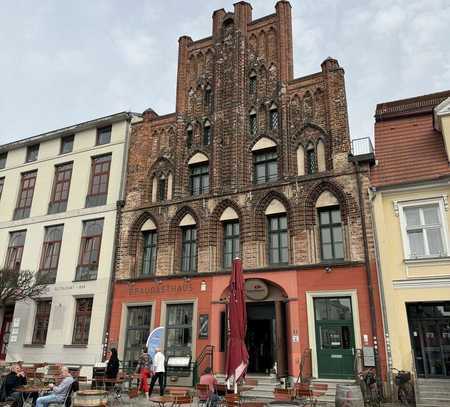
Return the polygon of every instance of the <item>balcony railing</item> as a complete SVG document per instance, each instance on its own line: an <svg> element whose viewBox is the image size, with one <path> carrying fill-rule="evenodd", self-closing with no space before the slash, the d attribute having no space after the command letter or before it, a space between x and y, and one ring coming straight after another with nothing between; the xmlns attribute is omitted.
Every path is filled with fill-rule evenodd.
<svg viewBox="0 0 450 407"><path fill-rule="evenodd" d="M368 161L374 164L375 160L375 155L373 146L370 137L366 137L364 138L360 138L352 140L351 157L349 158L353 161Z"/></svg>

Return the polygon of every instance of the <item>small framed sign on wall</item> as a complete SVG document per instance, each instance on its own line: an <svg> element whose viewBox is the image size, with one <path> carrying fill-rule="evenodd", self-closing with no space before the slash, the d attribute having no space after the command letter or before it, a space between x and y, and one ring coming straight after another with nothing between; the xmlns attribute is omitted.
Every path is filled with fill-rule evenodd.
<svg viewBox="0 0 450 407"><path fill-rule="evenodd" d="M208 338L209 324L209 318L208 314L203 314L199 315L199 327L198 336L200 339L204 339Z"/></svg>

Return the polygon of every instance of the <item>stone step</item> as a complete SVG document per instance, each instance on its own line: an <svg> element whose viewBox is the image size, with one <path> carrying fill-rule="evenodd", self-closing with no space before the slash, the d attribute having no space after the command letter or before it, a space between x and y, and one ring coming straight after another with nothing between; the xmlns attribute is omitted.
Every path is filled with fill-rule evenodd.
<svg viewBox="0 0 450 407"><path fill-rule="evenodd" d="M450 398L450 390L440 389L431 390L427 389L421 389L417 391L417 394L421 397L427 398L428 397L438 396L442 397L442 396Z"/></svg>
<svg viewBox="0 0 450 407"><path fill-rule="evenodd" d="M450 406L450 398L427 398L425 399L421 399L417 404L417 406L425 406L429 407L440 406L438 407L445 406Z"/></svg>

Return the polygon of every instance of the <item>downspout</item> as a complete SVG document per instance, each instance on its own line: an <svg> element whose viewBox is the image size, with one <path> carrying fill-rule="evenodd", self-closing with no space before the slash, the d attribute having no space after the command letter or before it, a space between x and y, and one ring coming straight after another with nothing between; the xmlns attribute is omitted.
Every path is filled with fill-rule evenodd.
<svg viewBox="0 0 450 407"><path fill-rule="evenodd" d="M131 123L133 117L132 113L128 113L122 162L121 180L118 198L119 198L116 203L116 220L113 247L113 254L111 262L111 268L110 279L108 289L108 295L106 307L106 313L103 331L103 341L102 360L105 360L107 348L109 341L109 328L111 321L112 302L116 270L116 266L118 243L122 220L122 209L125 205L124 194L126 183L127 166L128 162L129 146L129 138Z"/></svg>
<svg viewBox="0 0 450 407"><path fill-rule="evenodd" d="M364 205L360 175L360 167L358 162L355 162L357 183L360 214L362 225L364 252L364 258L366 274L368 293L371 321L371 328L372 332L375 358L375 364L377 377L381 379L381 369L379 364L378 351L377 326L376 321L376 313L373 292L373 288L370 264L368 243L367 240L367 232Z"/></svg>
<svg viewBox="0 0 450 407"><path fill-rule="evenodd" d="M385 337L386 347L386 357L388 369L387 370L387 379L391 389L392 390L393 383L392 378L392 373L391 369L392 365L392 357L390 341L389 330L386 307L385 295L384 286L382 278L381 262L378 241L373 202L376 197L376 188L369 188L369 199L370 207L372 218L372 225L374 237L375 247L375 255L377 270L377 277L379 282L380 296L380 300L382 311L382 315L383 329Z"/></svg>

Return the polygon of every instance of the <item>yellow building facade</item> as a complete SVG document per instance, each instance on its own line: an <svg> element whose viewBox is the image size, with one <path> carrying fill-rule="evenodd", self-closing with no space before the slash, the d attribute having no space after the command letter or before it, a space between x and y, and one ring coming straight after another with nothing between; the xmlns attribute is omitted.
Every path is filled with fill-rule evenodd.
<svg viewBox="0 0 450 407"><path fill-rule="evenodd" d="M377 245L377 254L389 367L415 372L418 378L450 378L450 219L449 208L450 184L450 91L436 94L377 105L375 129L376 165L373 170L370 193L374 229Z"/></svg>

